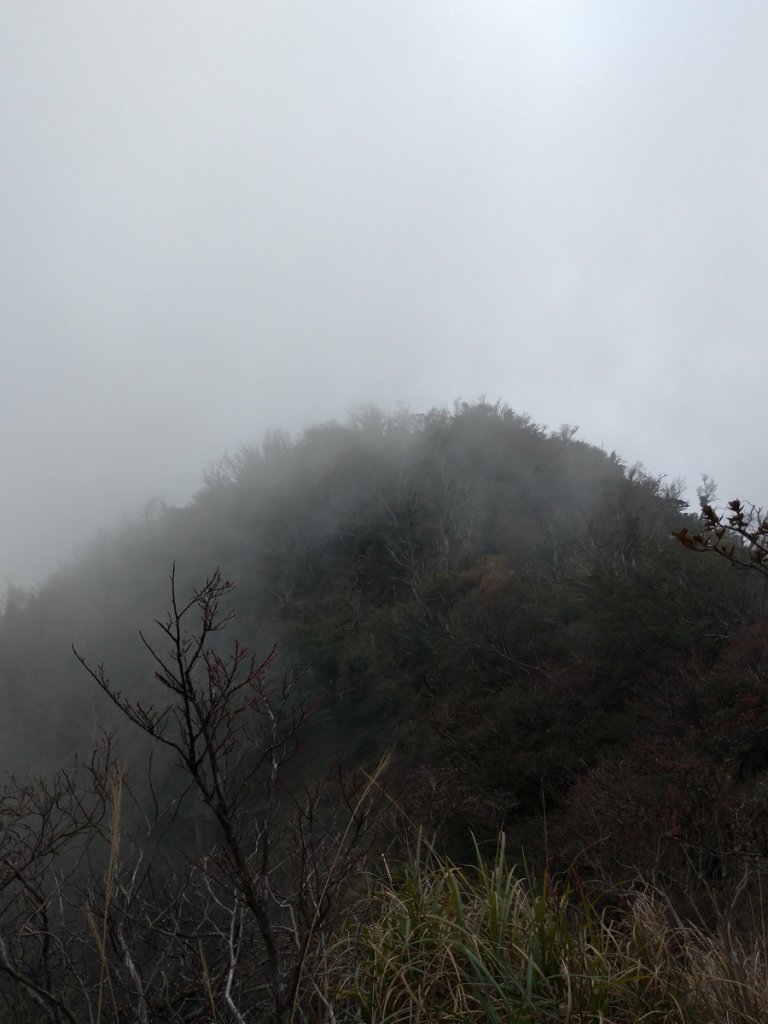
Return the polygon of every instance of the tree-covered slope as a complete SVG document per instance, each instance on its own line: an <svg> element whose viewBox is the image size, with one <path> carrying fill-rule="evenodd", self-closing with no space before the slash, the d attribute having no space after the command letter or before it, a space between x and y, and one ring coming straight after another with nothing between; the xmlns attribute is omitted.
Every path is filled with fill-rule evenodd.
<svg viewBox="0 0 768 1024"><path fill-rule="evenodd" d="M104 662L116 686L137 700L153 699L152 667L138 637L166 607L168 577L175 562L179 589L201 582L217 565L235 583L236 634L245 645L265 654L278 643L277 671L298 674L301 693L319 702L305 764L310 774L336 760L371 766L385 749L393 751L392 785L411 820L442 829L447 842L460 850L470 826L479 836L504 826L522 840L538 844L544 808L560 847L575 856L582 835L597 843L607 867L634 861L643 869L656 853L639 840L652 828L695 830L701 843L720 825L719 797L701 793L699 818L691 817L692 774L735 779L740 793L755 790L766 766L759 730L767 725L762 674L753 667L763 655L760 582L734 574L720 560L692 558L669 534L688 523L678 489L577 438L569 427L551 433L502 406L480 402L418 415L362 411L346 424L319 425L295 440L276 433L208 472L201 490L187 508L156 508L143 521L105 535L33 594L9 594L0 624L1 739L7 768L48 769L89 748L100 729L117 724L114 712L70 652L72 643L94 663ZM122 725L120 743L131 756L141 752L140 740ZM632 820L616 824L619 804ZM678 764L670 751L688 751Z"/></svg>

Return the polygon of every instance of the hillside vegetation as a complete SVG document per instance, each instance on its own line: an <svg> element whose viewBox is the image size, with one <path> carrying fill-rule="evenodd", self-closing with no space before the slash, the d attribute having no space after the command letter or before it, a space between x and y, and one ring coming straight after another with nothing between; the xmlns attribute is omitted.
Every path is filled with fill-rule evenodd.
<svg viewBox="0 0 768 1024"><path fill-rule="evenodd" d="M768 652L764 579L678 545L671 532L698 529L675 486L579 439L569 426L552 433L501 405L477 402L417 415L362 410L345 425L321 424L294 440L276 433L209 471L201 490L184 509L155 505L137 524L106 534L34 592L11 591L0 622L1 747L6 771L16 774L4 791L0 887L0 991L12 1020L226 1021L323 1019L388 1020L573 1020L708 1020L703 977L731 971L734 1020L759 1020L762 867L768 852ZM500 834L508 854L539 881L520 881L496 849ZM419 835L432 852L401 869ZM435 982L434 957L451 976Z"/></svg>

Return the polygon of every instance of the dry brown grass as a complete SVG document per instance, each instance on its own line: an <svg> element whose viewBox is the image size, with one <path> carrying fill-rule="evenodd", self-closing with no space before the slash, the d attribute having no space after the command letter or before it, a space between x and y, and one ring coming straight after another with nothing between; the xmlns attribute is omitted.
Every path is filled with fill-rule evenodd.
<svg viewBox="0 0 768 1024"><path fill-rule="evenodd" d="M411 861L399 871L389 867L325 960L322 977L316 976L313 983L322 991L322 1019L389 1024L503 1024L652 1024L762 1024L768 1020L768 981L763 934L740 940L723 927L714 931L677 922L664 895L650 887L601 894L600 909L587 896L544 878L537 881L507 866L503 839L490 865L480 855L474 868L460 868L418 848Z"/></svg>

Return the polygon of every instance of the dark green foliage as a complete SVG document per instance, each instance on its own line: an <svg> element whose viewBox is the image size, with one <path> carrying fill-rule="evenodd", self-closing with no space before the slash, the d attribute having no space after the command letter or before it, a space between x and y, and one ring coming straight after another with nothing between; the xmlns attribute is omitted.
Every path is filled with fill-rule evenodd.
<svg viewBox="0 0 768 1024"><path fill-rule="evenodd" d="M491 836L501 827L536 850L546 807L552 837L568 852L611 831L603 822L585 823L586 791L611 815L626 790L624 836L645 833L648 807L691 802L687 784L672 782L648 744L685 745L712 776L730 771L747 806L768 765L760 708L764 637L750 631L761 616L764 599L749 574L733 574L723 560L693 558L669 536L672 530L698 531L698 519L685 515L678 489L575 437L569 427L553 434L504 406L480 401L416 416L363 409L346 424L320 424L295 440L276 433L209 471L199 495L184 509L163 508L143 522L100 538L76 563L58 572L34 595L9 595L0 625L0 695L5 709L0 734L7 767L53 768L89 746L96 730L116 724L108 706L88 686L68 652L72 642L119 670L132 699L141 700L151 684L151 671L135 641L136 631L162 609L167 573L175 560L181 588L218 566L239 585L234 596L241 641L254 650L268 650L277 641L279 667L300 676L300 696L321 701L305 766L311 774L340 759L371 767L388 748L411 820L442 827L442 841L463 851L468 830ZM603 846L605 870L622 871L631 858L627 848ZM137 739L125 738L129 756L142 756ZM748 634L752 661L737 658ZM742 723L747 699L755 730Z"/></svg>

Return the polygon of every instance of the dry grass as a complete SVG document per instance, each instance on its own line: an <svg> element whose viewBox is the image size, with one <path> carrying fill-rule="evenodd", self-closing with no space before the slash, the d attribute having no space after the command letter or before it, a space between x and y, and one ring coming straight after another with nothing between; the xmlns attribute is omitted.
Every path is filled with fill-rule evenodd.
<svg viewBox="0 0 768 1024"><path fill-rule="evenodd" d="M323 992L317 1009L323 1020L377 1024L519 1024L652 1024L757 1024L768 1021L768 976L763 935L739 942L726 928L717 933L676 924L662 895L648 887L601 895L600 911L588 897L543 878L536 881L507 866L503 840L490 864L479 856L473 868L461 868L439 859L419 845L411 861L399 871L387 866L383 879L371 892L357 918L329 952L320 975L313 979L314 990Z"/></svg>

